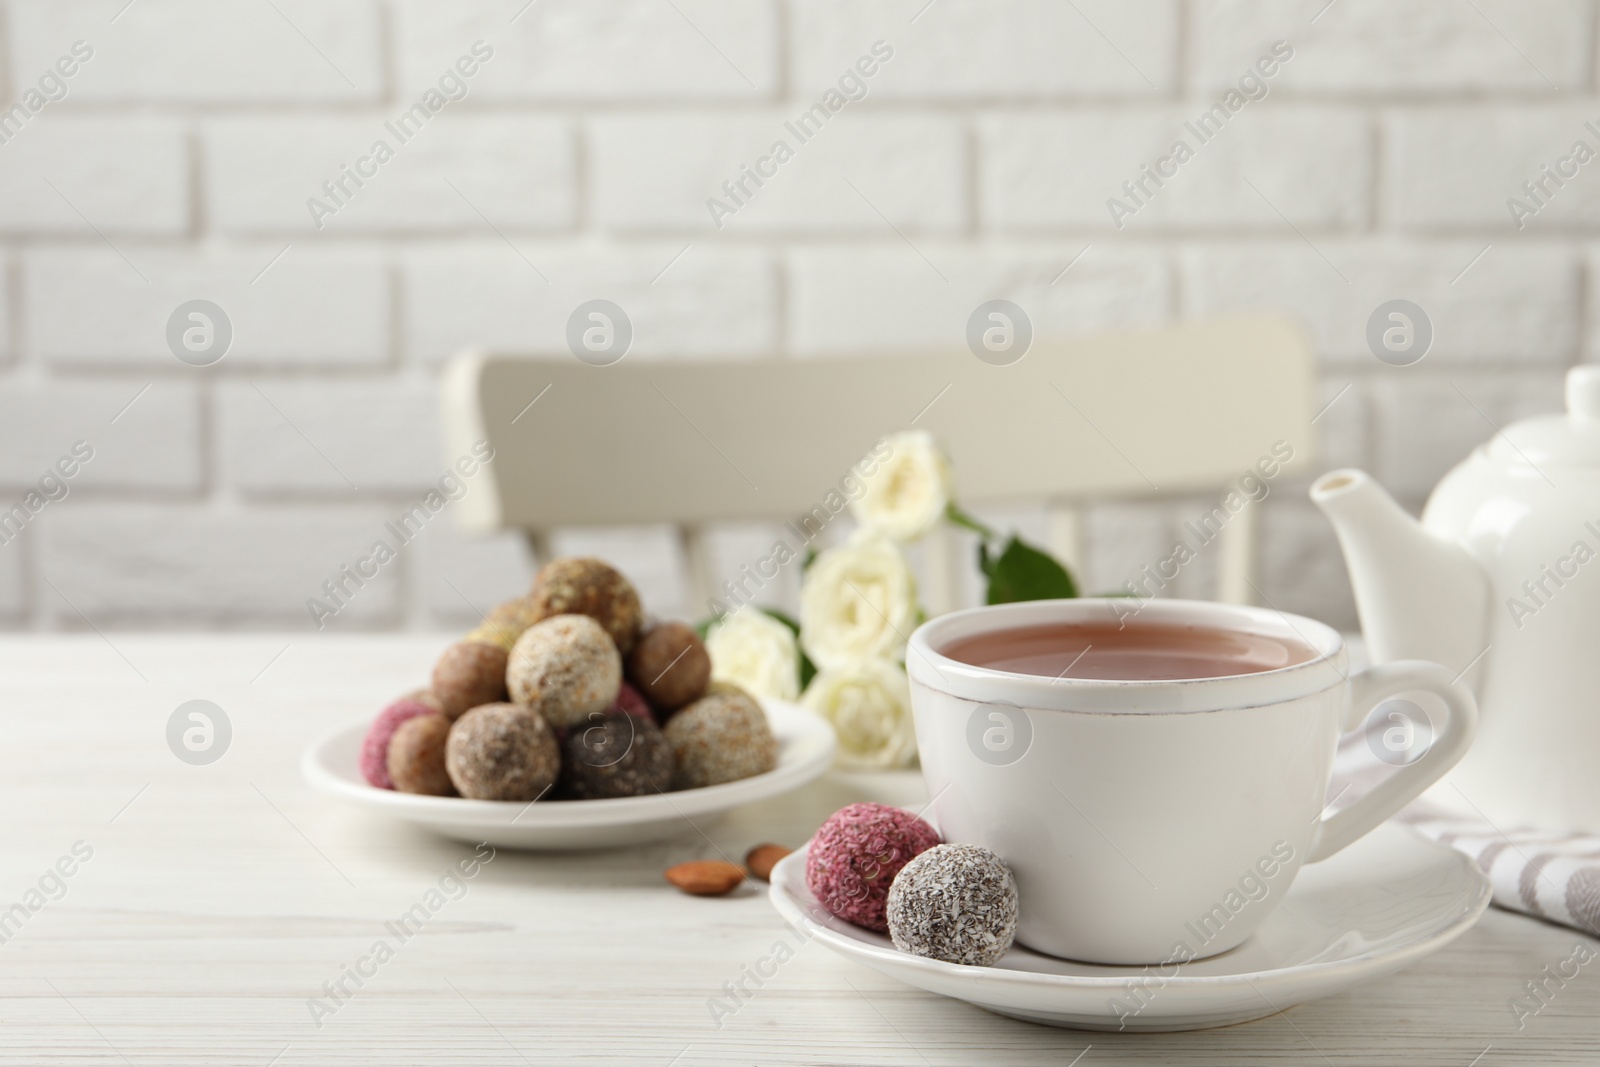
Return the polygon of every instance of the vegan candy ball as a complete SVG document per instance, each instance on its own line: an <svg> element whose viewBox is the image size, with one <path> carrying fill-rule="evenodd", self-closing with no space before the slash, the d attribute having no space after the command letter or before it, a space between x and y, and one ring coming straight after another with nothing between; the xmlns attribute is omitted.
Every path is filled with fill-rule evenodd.
<svg viewBox="0 0 1600 1067"><path fill-rule="evenodd" d="M476 641L462 641L449 646L436 662L430 688L445 715L452 719L458 718L472 707L506 700L507 651L500 646Z"/></svg>
<svg viewBox="0 0 1600 1067"><path fill-rule="evenodd" d="M387 761L390 744L395 733L404 722L415 717L434 713L437 709L425 705L413 694L398 699L383 709L374 720L363 740L359 758L360 769L365 781L378 788L394 790L395 786L388 772Z"/></svg>
<svg viewBox="0 0 1600 1067"><path fill-rule="evenodd" d="M401 699L411 700L423 705L433 712L442 714L443 710L442 706L430 689L424 688L411 691Z"/></svg>
<svg viewBox="0 0 1600 1067"><path fill-rule="evenodd" d="M909 861L940 842L937 834L927 822L902 809L875 803L856 803L841 809L822 824L810 844L806 865L806 884L819 903L832 915L866 928L882 932L888 931L885 910L891 883Z"/></svg>
<svg viewBox="0 0 1600 1067"><path fill-rule="evenodd" d="M655 707L667 712L675 711L703 696L710 681L711 661L704 644L691 626L675 621L658 624L641 637L627 658L627 677Z"/></svg>
<svg viewBox="0 0 1600 1067"><path fill-rule="evenodd" d="M622 680L622 661L615 644L598 622L584 615L559 615L534 624L515 642L505 674L513 702L538 710L552 727L567 728L582 724L590 714L605 711L617 700Z"/></svg>
<svg viewBox="0 0 1600 1067"><path fill-rule="evenodd" d="M402 792L438 796L454 796L456 791L446 770L446 742L451 729L451 721L441 714L429 714L411 718L400 724L388 746L386 768L395 789Z"/></svg>
<svg viewBox="0 0 1600 1067"><path fill-rule="evenodd" d="M477 641L502 647L509 653L518 637L540 617L530 597L523 596L501 603L491 610L477 627L467 635L466 640Z"/></svg>
<svg viewBox="0 0 1600 1067"><path fill-rule="evenodd" d="M554 732L538 712L516 704L494 703L471 709L450 727L445 763L450 779L463 797L486 800L531 801L543 796L556 783L560 768L560 753Z"/></svg>
<svg viewBox="0 0 1600 1067"><path fill-rule="evenodd" d="M777 766L778 745L762 710L754 700L742 692L728 692L705 697L673 715L664 728L665 737L671 744L676 765L673 782L675 789L699 788L742 779L770 771Z"/></svg>
<svg viewBox="0 0 1600 1067"><path fill-rule="evenodd" d="M655 721L622 711L613 710L594 717L585 725L573 728L564 741L560 792L562 796L576 800L652 795L670 789L673 770L673 757L670 745Z"/></svg>
<svg viewBox="0 0 1600 1067"><path fill-rule="evenodd" d="M651 706L639 692L632 686L625 681L620 684L618 695L610 710L623 712L654 721Z"/></svg>
<svg viewBox="0 0 1600 1067"><path fill-rule="evenodd" d="M901 951L958 964L990 967L1006 953L1013 943L1018 917L1018 890L1009 868L993 852L972 844L938 844L918 854L901 868L891 884L886 901L886 920L892 941Z"/></svg>
<svg viewBox="0 0 1600 1067"><path fill-rule="evenodd" d="M555 616L571 614L587 616L597 621L610 636L620 653L624 655L631 651L642 624L643 614L638 594L625 577L601 560L586 557L557 559L543 566L536 576L529 596L536 619L543 620Z"/></svg>

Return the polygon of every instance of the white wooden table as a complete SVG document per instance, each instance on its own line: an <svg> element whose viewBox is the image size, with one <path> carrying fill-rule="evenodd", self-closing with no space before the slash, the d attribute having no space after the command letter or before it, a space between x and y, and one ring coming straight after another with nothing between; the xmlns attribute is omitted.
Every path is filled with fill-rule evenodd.
<svg viewBox="0 0 1600 1067"><path fill-rule="evenodd" d="M916 776L829 777L796 795L752 806L667 845L583 856L499 853L407 943L318 1021L310 1005L386 935L385 923L415 905L469 849L329 803L301 783L296 761L308 740L330 725L370 716L386 699L420 682L444 637L87 636L0 639L0 812L0 917L81 841L94 853L58 883L47 878L38 910L14 922L0 950L0 1064L640 1064L998 1064L1291 1063L1435 1065L1600 1064L1600 969L1586 968L1520 1033L1506 1002L1545 966L1568 958L1579 934L1494 910L1448 950L1396 976L1259 1022L1206 1032L1147 1036L1079 1033L1016 1022L905 987L806 944L719 1028L708 1003L781 939L798 944L755 886L723 899L686 898L660 879L666 865L771 840L797 845L834 809L856 798L915 804L923 794ZM177 704L199 697L219 704L234 726L230 750L211 766L185 765L166 746L166 722Z"/></svg>

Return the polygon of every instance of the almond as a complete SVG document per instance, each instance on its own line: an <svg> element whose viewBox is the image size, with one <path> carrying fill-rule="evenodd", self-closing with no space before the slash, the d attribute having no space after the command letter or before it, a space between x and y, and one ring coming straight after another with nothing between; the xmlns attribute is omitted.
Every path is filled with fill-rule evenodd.
<svg viewBox="0 0 1600 1067"><path fill-rule="evenodd" d="M680 863L663 872L666 880L681 890L692 895L717 896L729 893L745 879L744 871L734 864L718 860L702 860Z"/></svg>
<svg viewBox="0 0 1600 1067"><path fill-rule="evenodd" d="M793 850L780 845L768 843L756 846L749 851L745 859L746 864L752 876L763 881L769 881L772 869L778 861L789 855Z"/></svg>

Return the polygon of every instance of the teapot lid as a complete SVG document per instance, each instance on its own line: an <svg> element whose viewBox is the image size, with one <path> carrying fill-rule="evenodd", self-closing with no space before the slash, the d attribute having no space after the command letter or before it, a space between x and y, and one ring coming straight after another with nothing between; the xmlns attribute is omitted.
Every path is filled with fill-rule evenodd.
<svg viewBox="0 0 1600 1067"><path fill-rule="evenodd" d="M1600 365L1583 365L1569 369L1565 382L1566 413L1537 416L1515 422L1496 435L1487 445L1488 456L1502 462L1521 465L1600 465Z"/></svg>

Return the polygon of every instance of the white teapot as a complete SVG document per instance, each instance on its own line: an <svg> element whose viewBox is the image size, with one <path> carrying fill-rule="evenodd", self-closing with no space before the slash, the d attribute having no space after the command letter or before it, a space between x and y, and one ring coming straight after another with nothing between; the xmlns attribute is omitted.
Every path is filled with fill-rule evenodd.
<svg viewBox="0 0 1600 1067"><path fill-rule="evenodd" d="M1363 471L1338 470L1317 479L1310 496L1335 526L1352 581L1364 636L1373 662L1425 658L1462 673L1478 697L1482 720L1472 750L1432 796L1466 813L1478 812L1505 830L1523 824L1547 829L1600 832L1600 365L1569 370L1566 382L1566 414L1533 417L1508 426L1449 472L1434 490L1418 523Z"/></svg>

